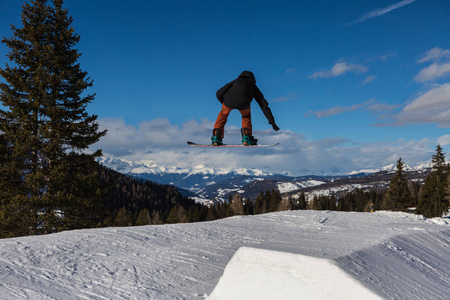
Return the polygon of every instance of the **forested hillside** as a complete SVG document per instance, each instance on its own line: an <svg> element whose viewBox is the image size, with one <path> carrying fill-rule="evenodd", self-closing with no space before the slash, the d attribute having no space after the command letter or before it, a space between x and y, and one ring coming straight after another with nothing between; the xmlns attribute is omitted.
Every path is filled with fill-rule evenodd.
<svg viewBox="0 0 450 300"><path fill-rule="evenodd" d="M105 207L108 212L108 216L105 221L105 225L113 225L122 226L138 224L138 225L157 224L165 223L169 214L172 209L188 211L191 207L196 210L201 210L201 206L197 204L193 201L181 195L175 187L167 185L161 185L153 182L127 176L99 164L99 171L100 181L103 188Z"/></svg>

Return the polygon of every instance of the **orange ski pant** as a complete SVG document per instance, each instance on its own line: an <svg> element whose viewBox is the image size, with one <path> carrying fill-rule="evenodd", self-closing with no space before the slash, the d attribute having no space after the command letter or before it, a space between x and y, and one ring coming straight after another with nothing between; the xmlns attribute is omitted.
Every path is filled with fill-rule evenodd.
<svg viewBox="0 0 450 300"><path fill-rule="evenodd" d="M224 135L224 128L227 121L229 115L233 109L234 108L229 108L224 105L226 104L223 104L221 110L218 115L217 119L214 126L214 129L221 129L221 136L223 139ZM249 134L251 137L252 133L251 113L251 109L250 107L248 108L243 110L239 110L242 116L242 128L246 128L249 130Z"/></svg>

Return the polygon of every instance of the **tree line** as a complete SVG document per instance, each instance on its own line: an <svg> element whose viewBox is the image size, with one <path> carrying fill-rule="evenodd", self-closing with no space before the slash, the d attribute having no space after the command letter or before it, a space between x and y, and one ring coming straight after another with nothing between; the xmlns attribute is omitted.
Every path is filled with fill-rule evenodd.
<svg viewBox="0 0 450 300"><path fill-rule="evenodd" d="M414 212L422 215L428 218L437 217L441 217L448 212L450 205L450 165L445 162L445 154L440 144L436 148L436 153L432 157L432 171L421 184L416 181L408 181L405 171L405 164L400 157L397 162L395 174L391 178L387 191L363 191L359 189L348 193L337 199L335 195L327 196L314 196L311 202L306 203L304 194L300 195L298 200L293 202L293 208L306 209L347 211L368 212L379 210L384 210L410 212Z"/></svg>
<svg viewBox="0 0 450 300"><path fill-rule="evenodd" d="M163 185L149 181L124 175L106 167L99 165L99 180L104 192L104 208L106 212L106 216L102 222L101 226L126 226L135 225L162 224L167 222L171 217L169 216L172 209L187 211L191 208L191 212L195 211L198 215L203 206L195 203L195 201L181 195L175 186Z"/></svg>
<svg viewBox="0 0 450 300"><path fill-rule="evenodd" d="M436 152L432 157L432 172L426 178L423 185L419 186L417 183L409 184L404 173L404 163L400 157L397 163L397 169L396 173L392 178L385 198L383 204L383 209L390 210L405 211L410 207L416 207L416 213L421 214L428 218L435 217L440 217L447 213L449 208L449 203L450 165L445 162L445 154L439 144L436 148Z"/></svg>

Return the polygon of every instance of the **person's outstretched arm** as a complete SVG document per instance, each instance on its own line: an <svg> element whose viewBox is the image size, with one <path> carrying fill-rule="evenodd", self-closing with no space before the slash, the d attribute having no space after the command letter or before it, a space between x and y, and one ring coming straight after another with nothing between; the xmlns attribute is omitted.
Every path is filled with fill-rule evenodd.
<svg viewBox="0 0 450 300"><path fill-rule="evenodd" d="M254 97L263 112L269 123L273 128L276 131L280 130L280 129L276 124L272 113L270 108L269 108L267 100L266 100L261 92L257 86L255 84L255 95Z"/></svg>

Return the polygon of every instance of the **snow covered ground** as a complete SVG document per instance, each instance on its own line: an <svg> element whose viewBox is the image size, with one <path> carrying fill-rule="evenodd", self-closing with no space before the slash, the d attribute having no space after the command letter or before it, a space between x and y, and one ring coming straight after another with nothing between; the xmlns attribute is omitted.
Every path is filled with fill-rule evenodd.
<svg viewBox="0 0 450 300"><path fill-rule="evenodd" d="M334 261L326 259L275 251L252 248L242 247L236 253L225 269L224 274L208 300L218 299L223 300L228 299L232 300L239 299L255 299L262 300L283 299L352 300L376 300L382 299L372 291L364 286L341 269L337 265Z"/></svg>
<svg viewBox="0 0 450 300"><path fill-rule="evenodd" d="M324 184L326 183L322 181L312 180L307 180L309 181L293 182L279 182L278 185L278 189L281 193L285 193L301 189L301 188L312 187Z"/></svg>
<svg viewBox="0 0 450 300"><path fill-rule="evenodd" d="M309 202L313 201L314 197L326 196L327 197L341 193L351 192L358 189L365 191L369 191L374 188L374 184L372 183L370 184L349 184L341 185L336 187L318 188L310 192L299 192L295 194L290 195L292 198L297 199L304 193L307 201ZM376 185L383 185L386 189L389 185L389 181L384 182L377 182ZM289 191L294 191L297 189L292 189ZM318 186L318 184L314 186Z"/></svg>
<svg viewBox="0 0 450 300"><path fill-rule="evenodd" d="M137 227L96 229L65 232L51 235L26 237L0 240L0 299L205 299L230 299L241 294L240 299L258 299L256 291L250 295L245 288L264 287L267 294L278 295L277 299L284 299L304 293L303 299L326 299L331 286L352 291L358 289L365 299L447 299L450 288L450 219L426 219L420 216L394 212L355 213L317 211L289 211L256 216L241 216L210 222ZM236 273L250 277L245 285ZM337 300L339 293L336 288L332 288Z"/></svg>

